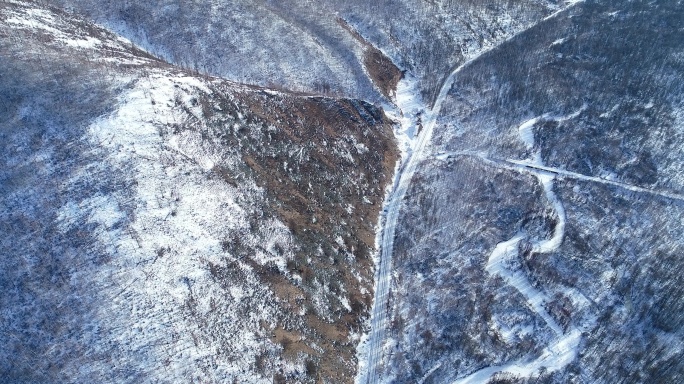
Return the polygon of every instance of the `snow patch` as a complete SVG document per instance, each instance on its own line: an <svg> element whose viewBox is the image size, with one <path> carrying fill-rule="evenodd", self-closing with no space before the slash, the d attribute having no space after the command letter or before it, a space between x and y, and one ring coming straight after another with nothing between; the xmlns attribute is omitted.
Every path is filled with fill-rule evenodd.
<svg viewBox="0 0 684 384"><path fill-rule="evenodd" d="M259 198L260 190L248 184L234 187L207 175L219 155L206 149L192 133L173 134L167 123L183 117L182 109L161 101L172 100L180 91L183 98L210 90L198 80L176 76L169 73L155 73L120 96L115 111L91 124L84 139L100 162L91 167L102 167L97 172L115 172L123 174L132 185L113 188L85 199L74 195L58 210L58 226L64 233L82 222L94 224L93 232L111 260L100 268L89 272L88 279L100 284L96 290L109 305L100 315L107 327L101 331L102 340L130 351L139 358L139 366L174 377L191 377L201 361L213 364L210 381L222 381L229 377L246 379L250 382L267 383L269 379L245 374L253 371L253 363L258 355L279 348L267 338L255 333L255 324L275 317L272 292L261 284L251 267L224 249L223 242L238 236L245 247L260 250L252 257L259 264L273 263L283 272L292 247L289 231L282 223L274 219L260 221L257 231L250 227L250 212L246 211L244 201ZM224 332L230 332L231 338L205 346L195 338L194 323L186 324L188 306L200 316L208 316L218 310L225 314L225 321L217 325ZM244 277L224 289L216 282L211 268L225 268L227 260ZM67 185L78 185L91 176L93 169L87 168L74 173ZM281 361L275 363L285 372L293 372L301 367ZM94 352L101 353L106 346L94 343ZM216 355L217 348L221 348L221 358ZM188 332L178 332L189 326Z"/></svg>
<svg viewBox="0 0 684 384"><path fill-rule="evenodd" d="M408 74L397 84L396 98L396 107L389 105L383 105L388 117L398 123L395 129L395 138L397 139L399 148L402 154L402 159L406 159L413 150L421 125L420 117L426 114L425 104L420 96L417 80Z"/></svg>
<svg viewBox="0 0 684 384"><path fill-rule="evenodd" d="M540 119L539 117L535 117L525 122L519 126L518 131L521 138L523 142L527 147L529 149L533 149L535 142L533 129L536 124Z"/></svg>

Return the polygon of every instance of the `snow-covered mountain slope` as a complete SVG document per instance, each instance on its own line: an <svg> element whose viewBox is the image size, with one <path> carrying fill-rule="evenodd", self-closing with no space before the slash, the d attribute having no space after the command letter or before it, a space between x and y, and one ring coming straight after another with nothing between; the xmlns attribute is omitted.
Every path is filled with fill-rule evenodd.
<svg viewBox="0 0 684 384"><path fill-rule="evenodd" d="M684 200L681 110L684 85L681 81L684 9L680 2L586 1L541 22L474 60L461 70L442 105L426 159L417 167L396 223L387 337L378 382L453 382L552 383L681 382L684 378L684 341L681 282Z"/></svg>
<svg viewBox="0 0 684 384"><path fill-rule="evenodd" d="M225 2L217 1L148 1L144 2L81 0L58 0L54 2L110 27L150 51L174 63L243 82L264 85L272 84L299 91L331 92L340 95L366 99L373 102L382 100L377 88L369 81L369 72L365 65L363 46L337 20L344 19L363 36L384 52L401 68L409 70L420 80L419 87L426 101L434 99L445 74L483 48L491 46L564 6L564 2L548 0L500 1L445 0L427 1L400 0L384 1L346 0L299 1L245 0Z"/></svg>
<svg viewBox="0 0 684 384"><path fill-rule="evenodd" d="M684 284L681 276L684 227L684 81L684 6L680 0L606 0L252 1L116 1L70 0L38 1L0 0L0 303L0 383L60 382L493 383L684 383Z"/></svg>
<svg viewBox="0 0 684 384"><path fill-rule="evenodd" d="M83 20L34 2L6 1L0 3L0 221L1 235L0 293L0 377L2 382L350 382L356 371L355 348L372 300L372 254L378 212L398 154L390 123L380 110L362 101L306 96L240 85L178 69L138 49L128 41Z"/></svg>

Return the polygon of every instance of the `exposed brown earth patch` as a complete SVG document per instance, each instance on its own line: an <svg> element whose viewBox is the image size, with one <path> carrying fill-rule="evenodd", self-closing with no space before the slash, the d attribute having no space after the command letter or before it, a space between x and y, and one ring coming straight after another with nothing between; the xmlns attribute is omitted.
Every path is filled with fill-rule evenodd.
<svg viewBox="0 0 684 384"><path fill-rule="evenodd" d="M343 18L338 18L337 21L339 25L347 31L363 46L364 52L363 64L369 76L375 85L380 90L383 95L389 99L393 99L396 91L397 85L403 76L402 71L381 51L361 36L361 34L350 25Z"/></svg>
<svg viewBox="0 0 684 384"><path fill-rule="evenodd" d="M237 149L243 163L237 167L219 164L213 170L230 185L239 185L244 178L254 179L265 190L264 217L254 217L253 227L258 228L260 221L272 217L280 219L290 230L297 248L284 271L273 265L262 265L249 258L256 250L241 245L239 238L225 239L224 250L240 257L250 265L277 296L283 316L273 321L272 341L282 346L282 359L307 362L306 373L313 382L353 382L357 363L355 353L357 342L351 335L361 333L363 320L368 317L373 296L373 265L370 255L374 252L375 228L384 196L385 186L389 183L399 154L394 143L391 123L379 109L362 101L305 96L240 87L238 92L230 83L216 81L211 99L197 101L205 116L200 120L209 122L205 129L220 139L225 147ZM192 124L205 124L190 118L180 129L196 129ZM220 270L215 273L217 279L230 279L230 271ZM216 107L217 94L220 100Z"/></svg>
<svg viewBox="0 0 684 384"><path fill-rule="evenodd" d="M271 343L254 361L239 363L279 382L353 382L357 365L355 353L364 320L368 316L373 297L373 264L370 256L374 251L375 229L386 186L390 182L398 154L390 122L378 108L361 101L279 92L241 85L176 68L133 46L120 45L112 33L89 24L73 22L67 25L76 36L94 36L107 43L100 49L75 53L62 50L58 42L49 43L53 37L31 30L24 32L31 38L24 44L1 43L13 57L26 57L26 62L42 68L45 57L62 60L65 68L76 73L87 70L104 79L125 74L132 79L125 87L153 82L157 73L165 76L194 77L209 88L209 92L193 88L192 82L176 82L176 95L167 101L149 99L152 105L168 104L173 111L158 126L160 136L192 137L196 146L218 154L212 171L206 171L206 177L222 180L234 188L254 182L264 191L237 203L250 214L248 232L259 233L266 221L275 219L285 224L291 234L291 244L272 247L248 244L238 232L230 232L219 244L225 258L199 260L210 280L222 294L211 297L204 308L200 291L191 291L181 304L182 319L195 347L211 351L211 360L229 364L235 349L222 323L234 318L249 322L253 314L264 312L264 307L252 306L249 289L233 296L230 290L255 277L275 295L264 305L277 314L266 324L255 324L254 343ZM188 256L160 246L152 257L155 261ZM227 301L245 301L238 312L222 312ZM279 256L286 260L285 266L259 259L258 254ZM282 360L299 370L296 376L277 367ZM43 56L28 56L26 46L42 47ZM131 227L127 232L140 246L144 240ZM183 161L195 161L191 154L179 153ZM0 5L0 9L16 6L9 3ZM213 370L212 364L196 369ZM80 231L74 235L84 237L88 233ZM70 15L59 14L70 21Z"/></svg>

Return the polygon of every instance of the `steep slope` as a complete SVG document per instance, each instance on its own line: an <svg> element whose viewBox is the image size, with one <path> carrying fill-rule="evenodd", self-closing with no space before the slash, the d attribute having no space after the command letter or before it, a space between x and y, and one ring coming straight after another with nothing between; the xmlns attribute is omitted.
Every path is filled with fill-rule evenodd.
<svg viewBox="0 0 684 384"><path fill-rule="evenodd" d="M338 23L339 17L347 22L403 69L411 71L419 80L419 87L425 99L432 101L449 69L458 65L483 48L494 44L564 6L559 1L550 0L502 1L443 0L419 2L408 0L358 1L300 1L244 0L227 2L209 1L150 1L146 2L77 0L57 0L57 4L83 14L110 27L148 50L174 63L243 82L264 85L274 84L291 90L326 92L373 101L383 101L376 87L369 81L363 46Z"/></svg>
<svg viewBox="0 0 684 384"><path fill-rule="evenodd" d="M1 302L0 331L5 346L0 349L0 376L3 382L232 382L351 382L356 370L355 348L372 300L372 264L374 229L382 198L397 157L391 125L379 109L361 101L297 95L241 85L180 70L134 47L130 42L83 20L33 2L0 2L1 87L0 140L0 210L2 262L0 269Z"/></svg>
<svg viewBox="0 0 684 384"><path fill-rule="evenodd" d="M682 123L681 119L683 87L678 74L682 72L682 4L676 2L596 1L574 4L569 10L547 19L474 60L460 71L441 108L426 159L418 165L397 219L390 293L390 313L379 382L599 382L680 382L684 374L680 276L682 240Z"/></svg>
<svg viewBox="0 0 684 384"><path fill-rule="evenodd" d="M358 382L481 383L674 383L684 381L684 297L682 277L684 173L683 6L681 1L438 0L434 1L126 1L56 0L70 14L35 1L0 1L0 254L0 340L0 382L352 382ZM397 157L391 122L376 105L383 105L401 126L396 128L405 157L385 205L376 283L372 264L377 218ZM359 346L361 365L357 368L356 348L367 329L374 284L377 289L368 344ZM85 19L96 20L142 47L100 28ZM209 75L260 85L245 86Z"/></svg>

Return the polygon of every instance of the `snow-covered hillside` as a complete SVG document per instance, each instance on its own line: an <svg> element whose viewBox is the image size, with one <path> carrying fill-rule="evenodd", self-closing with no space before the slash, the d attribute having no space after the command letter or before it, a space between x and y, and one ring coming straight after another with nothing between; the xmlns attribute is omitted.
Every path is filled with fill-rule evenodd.
<svg viewBox="0 0 684 384"><path fill-rule="evenodd" d="M372 252L376 218L396 157L391 126L380 110L362 101L303 96L240 85L178 69L138 49L128 41L83 20L32 2L0 2L2 109L0 116L0 221L2 225L0 275L2 290L0 373L3 382L313 382L321 378L338 382L351 381L356 369L355 348L372 300Z"/></svg>
<svg viewBox="0 0 684 384"><path fill-rule="evenodd" d="M411 71L419 80L418 87L426 100L433 101L446 74L482 49L491 46L564 6L563 2L553 0L483 1L459 0L416 1L408 0L377 1L353 0L286 1L244 0L226 2L189 0L173 2L159 0L142 2L82 0L58 0L54 2L84 15L115 30L150 51L174 63L241 82L263 85L275 85L298 91L329 92L333 94L364 99L374 102L383 101L378 90L369 79L365 63L363 46L338 21L343 19L364 37L384 52L401 68Z"/></svg>
<svg viewBox="0 0 684 384"><path fill-rule="evenodd" d="M684 376L681 279L676 271L681 269L683 188L681 103L684 85L678 78L682 70L682 15L682 5L669 2L598 2L578 2L478 57L459 72L442 105L426 159L417 167L397 220L385 348L378 382L548 382L552 383L679 382Z"/></svg>
<svg viewBox="0 0 684 384"><path fill-rule="evenodd" d="M671 0L379 0L98 1L94 0L0 0L0 371L0 383L179 383L684 383L684 240L684 3Z"/></svg>

